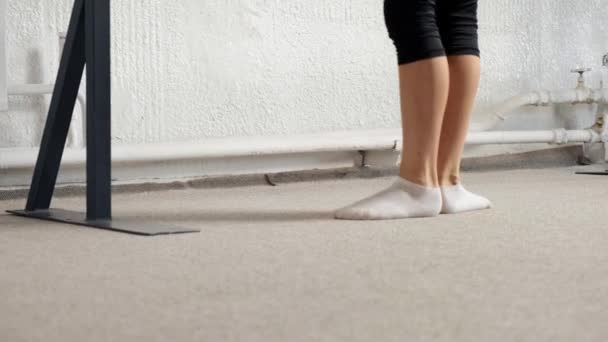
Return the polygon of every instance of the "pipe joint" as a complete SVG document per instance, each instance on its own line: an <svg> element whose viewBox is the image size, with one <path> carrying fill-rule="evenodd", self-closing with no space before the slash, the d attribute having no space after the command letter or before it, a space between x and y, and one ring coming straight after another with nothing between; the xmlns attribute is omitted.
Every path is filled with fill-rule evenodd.
<svg viewBox="0 0 608 342"><path fill-rule="evenodd" d="M569 137L568 133L566 129L555 129L554 131L553 129L554 139L553 143L558 145L563 144L567 144L569 141Z"/></svg>

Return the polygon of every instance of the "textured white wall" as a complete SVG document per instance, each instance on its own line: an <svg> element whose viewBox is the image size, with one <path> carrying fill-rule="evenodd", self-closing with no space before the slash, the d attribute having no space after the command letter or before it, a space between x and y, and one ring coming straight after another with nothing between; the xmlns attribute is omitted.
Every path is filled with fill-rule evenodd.
<svg viewBox="0 0 608 342"><path fill-rule="evenodd" d="M6 13L6 0L0 0L0 112L6 111L8 108L7 87L7 83L6 58L7 57L5 45L6 39L5 40L6 22L6 16L2 14Z"/></svg>
<svg viewBox="0 0 608 342"><path fill-rule="evenodd" d="M385 30L382 14L382 0L183 0L113 0L113 138L115 143L194 140L212 136L268 135L400 126L395 52ZM511 95L536 88L574 87L576 78L568 70L578 65L598 67L603 53L608 52L608 7L605 0L480 0L480 28L482 56L482 81L476 108L476 119L482 119L484 108ZM57 31L65 31L71 7L70 0L8 0L8 30L9 80L14 83L52 82L58 64ZM12 98L10 113L0 113L0 147L31 146L38 144L48 99Z"/></svg>

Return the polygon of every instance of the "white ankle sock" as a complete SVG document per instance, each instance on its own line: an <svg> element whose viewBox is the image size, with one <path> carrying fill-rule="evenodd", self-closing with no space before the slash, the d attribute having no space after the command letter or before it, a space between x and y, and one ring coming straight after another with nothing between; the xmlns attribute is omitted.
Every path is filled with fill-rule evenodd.
<svg viewBox="0 0 608 342"><path fill-rule="evenodd" d="M442 199L443 204L441 213L456 213L475 210L491 208L492 204L488 199L479 195L472 193L467 190L460 183L455 186L441 187Z"/></svg>
<svg viewBox="0 0 608 342"><path fill-rule="evenodd" d="M427 187L407 180L399 176L389 187L357 202L346 207L336 210L334 214L335 218L340 219L365 220L372 220L395 219L411 217L422 217L435 216L439 215L441 208L441 192L439 188Z"/></svg>

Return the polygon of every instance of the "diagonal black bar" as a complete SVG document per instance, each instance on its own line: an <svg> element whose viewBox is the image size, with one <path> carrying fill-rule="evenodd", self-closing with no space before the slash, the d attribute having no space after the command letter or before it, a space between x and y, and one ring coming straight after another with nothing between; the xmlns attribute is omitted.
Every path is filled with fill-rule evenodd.
<svg viewBox="0 0 608 342"><path fill-rule="evenodd" d="M87 84L87 218L92 220L105 219L111 219L111 96L110 53L110 0L85 0L85 24L87 80L91 80Z"/></svg>
<svg viewBox="0 0 608 342"><path fill-rule="evenodd" d="M201 230L166 226L155 224L112 219L111 198L111 85L110 44L110 0L75 0L69 28L38 157L27 203L25 210L11 210L7 212L18 216L79 225L114 231L147 236L196 232ZM76 99L86 60L87 68L87 214L59 209L49 209Z"/></svg>
<svg viewBox="0 0 608 342"><path fill-rule="evenodd" d="M37 160L26 206L26 210L48 209L50 205L55 186L61 160L64 149L73 111L78 94L78 89L82 78L85 62L85 53L83 0L75 0L71 18L57 77Z"/></svg>

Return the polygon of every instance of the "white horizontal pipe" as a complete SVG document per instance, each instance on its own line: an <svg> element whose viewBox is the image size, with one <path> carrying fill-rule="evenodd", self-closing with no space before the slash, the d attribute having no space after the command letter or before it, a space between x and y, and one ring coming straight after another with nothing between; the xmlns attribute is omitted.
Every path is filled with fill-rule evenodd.
<svg viewBox="0 0 608 342"><path fill-rule="evenodd" d="M557 130L537 131L500 131L478 132L469 132L466 139L466 144L470 145L489 144L509 144L532 143L562 144L571 143L596 142L602 141L602 136L591 129L583 130L575 130L555 129ZM398 140L397 147L400 151L402 147L402 142Z"/></svg>
<svg viewBox="0 0 608 342"><path fill-rule="evenodd" d="M124 145L114 146L112 152L112 161L117 163L126 162L140 162L186 160L191 159L240 157L247 156L320 152L371 150L390 150L395 148L396 141L401 138L400 130L376 130L362 134L355 134L349 132L323 133L300 136L258 137L226 137L210 139L206 141L175 143ZM33 166L37 157L38 148L17 148L15 149L0 149L0 169L15 168L28 168ZM61 165L82 165L85 160L85 149L65 149Z"/></svg>
<svg viewBox="0 0 608 342"><path fill-rule="evenodd" d="M8 86L8 95L15 96L44 95L53 93L54 89L54 84L15 84ZM83 96L79 92L77 99L80 108L81 134L80 140L78 136L78 131L74 127L70 127L68 145L72 147L81 146L79 147L84 147L84 133L86 130L85 124L86 110L86 102Z"/></svg>
<svg viewBox="0 0 608 342"><path fill-rule="evenodd" d="M8 86L8 91L9 95L19 96L22 95L38 95L51 94L53 93L54 85L52 84L14 84Z"/></svg>
<svg viewBox="0 0 608 342"><path fill-rule="evenodd" d="M538 131L501 131L475 132L469 133L466 140L467 144L503 144L526 143L541 143L560 144L571 143L594 142L601 141L601 136L591 129L585 130L574 130L556 129L558 130Z"/></svg>
<svg viewBox="0 0 608 342"><path fill-rule="evenodd" d="M301 136L257 137L231 137L215 138L205 141L176 143L126 145L113 146L112 161L116 163L129 162L143 162L236 157L283 154L323 152L387 150L400 150L402 146L401 129L386 129L366 132L358 132L324 133ZM601 136L592 130L552 130L550 131L519 131L471 132L467 138L467 144L481 144L540 143L567 143L601 141ZM18 148L16 149L0 149L0 169L25 168L33 168L38 152L38 148ZM66 149L62 161L62 165L82 165L85 161L85 149Z"/></svg>

